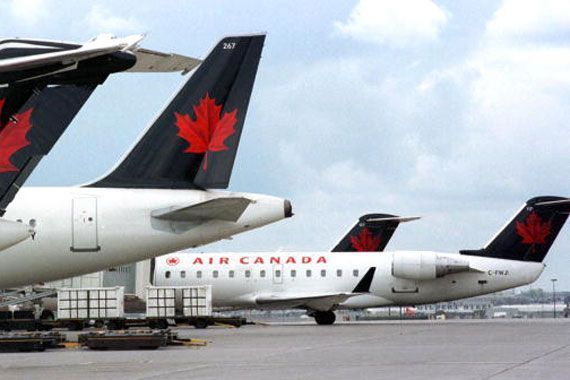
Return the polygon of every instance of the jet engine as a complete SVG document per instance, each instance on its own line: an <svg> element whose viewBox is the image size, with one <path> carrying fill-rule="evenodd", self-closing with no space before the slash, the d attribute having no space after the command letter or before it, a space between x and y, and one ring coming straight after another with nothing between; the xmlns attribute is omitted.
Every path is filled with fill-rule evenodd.
<svg viewBox="0 0 570 380"><path fill-rule="evenodd" d="M449 274L469 271L469 262L464 260L452 258L445 256L440 256L433 252L398 252L393 254L392 269L392 275L400 278L414 280L430 280L442 277Z"/></svg>
<svg viewBox="0 0 570 380"><path fill-rule="evenodd" d="M33 235L34 231L32 227L26 224L20 222L12 221L0 218L0 251L10 247L25 240Z"/></svg>

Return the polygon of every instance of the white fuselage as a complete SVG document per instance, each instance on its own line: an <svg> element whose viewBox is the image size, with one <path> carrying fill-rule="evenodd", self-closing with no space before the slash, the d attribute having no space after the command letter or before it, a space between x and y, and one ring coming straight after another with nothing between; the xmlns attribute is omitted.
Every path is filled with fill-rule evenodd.
<svg viewBox="0 0 570 380"><path fill-rule="evenodd" d="M32 226L35 231L34 236L0 252L0 289L55 280L93 272L162 255L182 249L206 244L283 219L285 215L283 199L262 195L221 191L92 188L84 187L62 187L58 188L22 188L9 206L3 218L9 220L17 220ZM179 223L175 226L170 222L153 218L150 214L155 210L170 207L185 207L217 197L248 197L252 202L236 222L213 220L190 223Z"/></svg>
<svg viewBox="0 0 570 380"><path fill-rule="evenodd" d="M499 291L531 283L537 279L544 269L542 263L487 258L475 256L428 252L441 258L461 259L469 263L470 270L428 280L413 280L396 277L391 273L394 255L419 255L423 252L397 251L393 252L346 253L328 252L286 253L246 253L207 254L177 253L158 258L154 274L154 285L162 286L212 285L212 306L219 308L275 308L257 304L256 299L277 296L282 299L336 293L351 293L367 271L372 267L376 268L369 294L356 295L337 306L341 308L365 308L392 305L414 305L447 301Z"/></svg>

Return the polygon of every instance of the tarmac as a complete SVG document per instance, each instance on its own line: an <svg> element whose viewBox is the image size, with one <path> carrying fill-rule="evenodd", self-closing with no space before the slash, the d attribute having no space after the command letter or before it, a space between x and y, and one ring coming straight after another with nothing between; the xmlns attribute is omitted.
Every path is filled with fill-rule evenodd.
<svg viewBox="0 0 570 380"><path fill-rule="evenodd" d="M544 320L489 320L361 322L339 323L332 326L318 326L311 322L286 324L278 323L232 328L217 327L200 330L189 328L178 329L179 336L203 339L210 341L205 347L168 347L153 351L91 351L84 349L64 349L35 353L0 353L0 378L5 379L218 379L399 379L559 379L570 378L570 319Z"/></svg>

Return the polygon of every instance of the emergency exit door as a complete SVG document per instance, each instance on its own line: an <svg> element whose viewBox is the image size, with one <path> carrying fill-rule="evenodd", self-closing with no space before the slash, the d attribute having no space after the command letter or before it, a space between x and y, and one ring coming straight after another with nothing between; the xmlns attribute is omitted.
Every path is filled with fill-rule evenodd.
<svg viewBox="0 0 570 380"><path fill-rule="evenodd" d="M82 252L99 251L98 238L97 215L97 199L94 197L73 198L72 209L72 240L71 251L78 252Z"/></svg>

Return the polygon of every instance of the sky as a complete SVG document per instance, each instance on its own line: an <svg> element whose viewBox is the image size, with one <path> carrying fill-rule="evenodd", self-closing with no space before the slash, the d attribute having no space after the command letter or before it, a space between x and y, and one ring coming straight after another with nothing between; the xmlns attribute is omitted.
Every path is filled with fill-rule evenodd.
<svg viewBox="0 0 570 380"><path fill-rule="evenodd" d="M264 32L268 34L230 186L230 190L263 193L291 199L295 217L206 247L200 251L329 250L363 214L374 212L423 216L419 221L401 225L387 249L420 249L450 252L481 248L527 199L539 195L570 196L570 3L552 0L442 1L421 0L285 1L207 1L141 1L2 0L0 6L3 17L0 35L85 41L103 32L121 36L146 32L142 47L201 57L225 34ZM26 185L63 186L79 184L104 174L124 153L185 79L177 74L122 74L111 77L97 90L47 158L42 161ZM550 289L550 278L557 278L559 288L570 290L570 226L565 226L546 259L547 268L535 286Z"/></svg>

